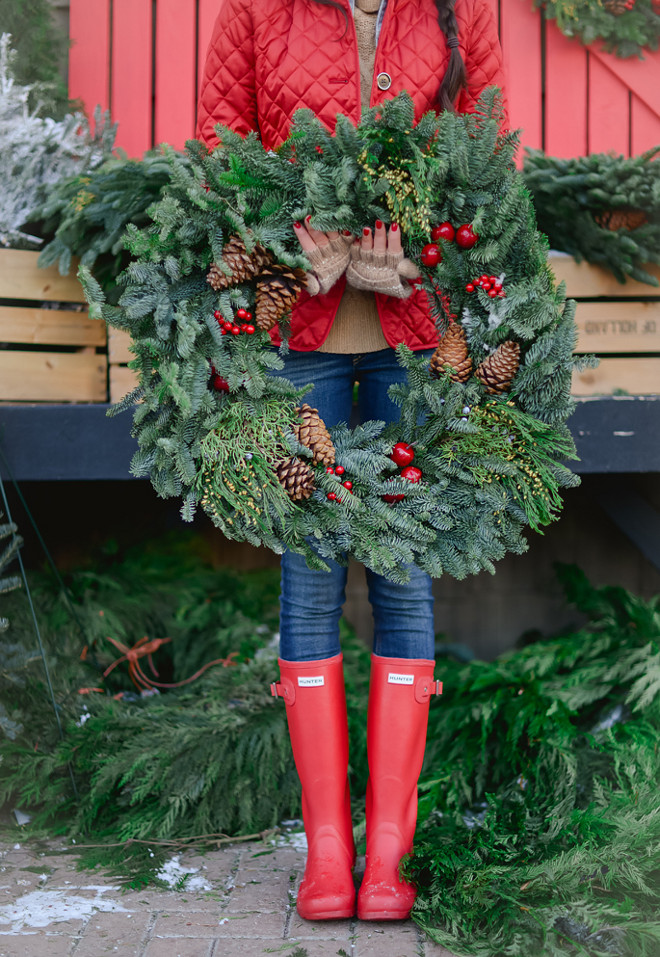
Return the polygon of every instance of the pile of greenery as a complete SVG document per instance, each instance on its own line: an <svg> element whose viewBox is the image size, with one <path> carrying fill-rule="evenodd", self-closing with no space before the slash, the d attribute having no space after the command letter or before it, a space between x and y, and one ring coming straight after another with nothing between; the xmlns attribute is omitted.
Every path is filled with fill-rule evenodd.
<svg viewBox="0 0 660 957"><path fill-rule="evenodd" d="M177 534L125 552L102 555L95 565L69 574L67 599L49 574L32 573L31 585L65 735L61 741L50 706L25 596L8 596L5 604L12 628L0 654L0 697L4 703L0 799L33 811L32 834L63 833L77 842L96 845L83 850L81 862L86 867L101 863L137 883L149 880L172 845L158 842L178 840L182 848L201 835L235 835L258 833L300 813L299 783L292 762L284 707L269 695L269 685L277 677L276 648L278 573L272 570L240 574L210 565L206 544L196 536ZM121 654L108 637L130 648L143 637L172 639L154 654L155 676L144 658L140 663L154 682L184 681L209 661L231 657L231 665L210 667L197 681L168 692L139 691L130 681L126 662L102 674ZM369 652L347 631L347 656L361 691L347 689L353 714L365 696ZM357 763L355 789L362 794L366 786L364 718L358 720L352 750ZM125 842L135 842L127 861Z"/></svg>
<svg viewBox="0 0 660 957"><path fill-rule="evenodd" d="M525 644L491 662L442 660L435 670L444 681L444 694L431 709L426 763L420 783L420 815L414 856L404 867L420 888L413 916L431 937L457 954L479 957L657 957L660 947L657 901L660 890L660 811L657 751L660 728L660 598L646 602L619 588L593 588L576 568L563 566L559 577L586 624L548 639L531 634ZM15 725L3 746L1 798L35 814L27 833L60 833L76 839L82 865L104 864L133 883L153 880L165 854L188 845L212 847L219 835L256 835L299 813L299 792L281 703L269 697L268 684L276 676L275 647L277 576L273 571L241 575L211 567L200 540L186 536L153 542L69 575L78 629L61 594L45 575L31 576L65 733L60 742L46 698L41 661L36 657L22 593L7 596L14 655L0 658L0 694ZM343 641L350 721L351 779L357 833L362 829L367 768L364 730L369 671L368 650L345 628ZM211 668L192 684L158 694L139 694L129 683L125 664L101 676L120 653L105 640L109 634L130 646L145 635L173 638L153 656L161 681L182 680L207 661L237 652L234 666Z"/></svg>
<svg viewBox="0 0 660 957"><path fill-rule="evenodd" d="M65 80L69 42L67 36L55 20L53 5L49 0L0 0L0 33L6 33L11 35L15 52L14 73L17 83L25 87L30 87L29 102L30 109L37 109L40 115L62 119L71 107Z"/></svg>
<svg viewBox="0 0 660 957"><path fill-rule="evenodd" d="M171 180L171 167L160 150L146 152L142 160L129 159L124 156L113 157L94 170L61 181L44 202L33 214L33 219L38 221L41 234L51 238L39 256L39 265L45 267L57 263L61 275L69 273L73 256L80 258L82 264L93 269L94 275L103 288L110 301L115 301L124 288L118 289L116 279L129 264L130 258L124 243L124 234L129 224L141 229L149 220L145 211L161 197L161 191Z"/></svg>
<svg viewBox="0 0 660 957"><path fill-rule="evenodd" d="M444 695L439 707L432 709L418 838L407 872L422 888L412 915L431 937L457 954L475 957L558 957L564 955L655 957L660 953L660 924L656 918L660 889L660 819L658 747L660 728L660 598L646 602L617 587L593 588L577 569L566 565L558 570L568 597L589 619L585 627L504 654L492 663L447 664Z"/></svg>
<svg viewBox="0 0 660 957"><path fill-rule="evenodd" d="M657 279L644 268L647 263L660 264L660 145L630 159L619 155L601 153L566 159L549 156L539 150L528 150L524 161L523 178L533 197L539 228L547 235L551 248L569 253L578 261L585 260L610 270L622 284L627 277L658 286Z"/></svg>

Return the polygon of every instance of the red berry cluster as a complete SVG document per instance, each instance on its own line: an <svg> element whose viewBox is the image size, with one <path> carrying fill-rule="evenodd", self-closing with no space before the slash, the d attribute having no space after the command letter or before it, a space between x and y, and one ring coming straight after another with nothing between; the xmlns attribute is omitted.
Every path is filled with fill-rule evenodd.
<svg viewBox="0 0 660 957"><path fill-rule="evenodd" d="M456 228L448 221L433 227L431 234L432 242L425 245L422 250L420 256L422 263L428 267L433 267L442 262L442 252L436 241L441 239L447 242L455 241L458 246L464 249L472 248L480 238L470 224L463 224Z"/></svg>
<svg viewBox="0 0 660 957"><path fill-rule="evenodd" d="M502 281L495 276L489 276L485 274L477 278L466 284L465 288L467 292L472 293L478 287L484 290L490 298L506 298L506 293L504 290Z"/></svg>
<svg viewBox="0 0 660 957"><path fill-rule="evenodd" d="M352 481L348 479L344 480L341 478L345 473L345 468L339 464L335 466L326 466L326 474L333 474L339 477L341 482L341 487L346 490L349 494L353 494L353 485ZM333 492L327 493L327 499L331 501L336 501L341 504L342 500L339 493Z"/></svg>
<svg viewBox="0 0 660 957"><path fill-rule="evenodd" d="M418 468L410 464L413 460L415 454L413 446L407 443L399 442L394 445L390 458L401 468L400 477L401 477L414 484L418 483L422 477L422 471ZM382 496L383 500L388 503L394 503L403 500L405 496L402 493L394 494L389 493Z"/></svg>
<svg viewBox="0 0 660 957"><path fill-rule="evenodd" d="M236 313L236 319L240 321L240 324L224 319L221 313L217 309L214 313L214 317L218 322L221 327L223 335L227 334L238 335L242 332L251 335L255 333L256 328L252 323L252 314L243 308L239 308Z"/></svg>
<svg viewBox="0 0 660 957"><path fill-rule="evenodd" d="M633 9L635 5L635 0L627 0L624 4L625 8L629 11Z"/></svg>

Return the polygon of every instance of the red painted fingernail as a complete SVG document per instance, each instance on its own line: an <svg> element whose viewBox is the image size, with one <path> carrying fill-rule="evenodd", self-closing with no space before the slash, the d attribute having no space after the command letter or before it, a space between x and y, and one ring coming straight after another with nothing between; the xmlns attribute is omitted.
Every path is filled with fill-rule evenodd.
<svg viewBox="0 0 660 957"><path fill-rule="evenodd" d="M309 223L311 220L311 214L305 218L305 221Z"/></svg>
<svg viewBox="0 0 660 957"><path fill-rule="evenodd" d="M294 228L300 229L301 227L302 229L302 224L298 221L294 223Z"/></svg>
<svg viewBox="0 0 660 957"><path fill-rule="evenodd" d="M343 235L347 236L351 236L352 235L350 231L351 230L346 229L344 230L343 231Z"/></svg>
<svg viewBox="0 0 660 957"><path fill-rule="evenodd" d="M375 225L377 229L382 228L383 224L383 222L379 220L376 220Z"/></svg>
<svg viewBox="0 0 660 957"><path fill-rule="evenodd" d="M363 235L365 236L369 236L370 234L370 229L366 227L363 230Z"/></svg>
<svg viewBox="0 0 660 957"><path fill-rule="evenodd" d="M393 231L397 231L398 229L398 224L394 223L391 226L391 230Z"/></svg>

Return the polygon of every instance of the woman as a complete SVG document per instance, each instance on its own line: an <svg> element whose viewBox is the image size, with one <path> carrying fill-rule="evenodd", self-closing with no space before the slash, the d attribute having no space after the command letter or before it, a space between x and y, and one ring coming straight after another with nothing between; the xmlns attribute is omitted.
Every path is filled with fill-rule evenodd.
<svg viewBox="0 0 660 957"><path fill-rule="evenodd" d="M362 111L406 90L413 99L417 118L430 109L472 111L485 86L502 84L501 52L489 0L222 0L203 72L197 135L211 147L217 144L214 124L221 123L241 133L257 130L266 149L274 149L286 139L294 110L307 106L332 130L338 112L358 123ZM282 373L298 386L315 382L309 399L329 426L350 418L354 381L358 381L360 418L396 421L399 413L387 394L388 387L403 378L393 350L400 341L416 351L433 349L437 340L424 295L409 284L415 269L403 256L398 224L354 224L359 236L318 233L308 219L293 226L314 277L292 313L290 351ZM306 919L346 918L355 914L354 849L347 778L348 737L339 627L347 570L333 563L331 573L310 571L301 556L288 552L282 559L280 678L272 693L284 697L294 757L302 785L303 814L309 853L296 907ZM375 625L367 725L368 765L366 870L357 899L357 917L368 920L408 918L416 891L398 876L399 861L411 850L417 815L417 782L423 759L430 696L437 690L433 677L434 629L430 578L413 566L409 584L398 585L367 571Z"/></svg>

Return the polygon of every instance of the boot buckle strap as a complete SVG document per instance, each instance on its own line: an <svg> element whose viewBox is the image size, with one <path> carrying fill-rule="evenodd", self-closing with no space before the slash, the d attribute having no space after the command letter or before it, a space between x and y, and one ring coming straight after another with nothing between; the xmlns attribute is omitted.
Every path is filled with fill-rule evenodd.
<svg viewBox="0 0 660 957"><path fill-rule="evenodd" d="M295 702L295 687L293 682L288 678L281 678L280 682L275 682L271 683L271 695L276 698L283 698L288 706Z"/></svg>
<svg viewBox="0 0 660 957"><path fill-rule="evenodd" d="M442 694L443 687L441 681L430 679L427 677L421 677L417 682L415 688L415 698L420 703L426 703L433 696L437 696Z"/></svg>

